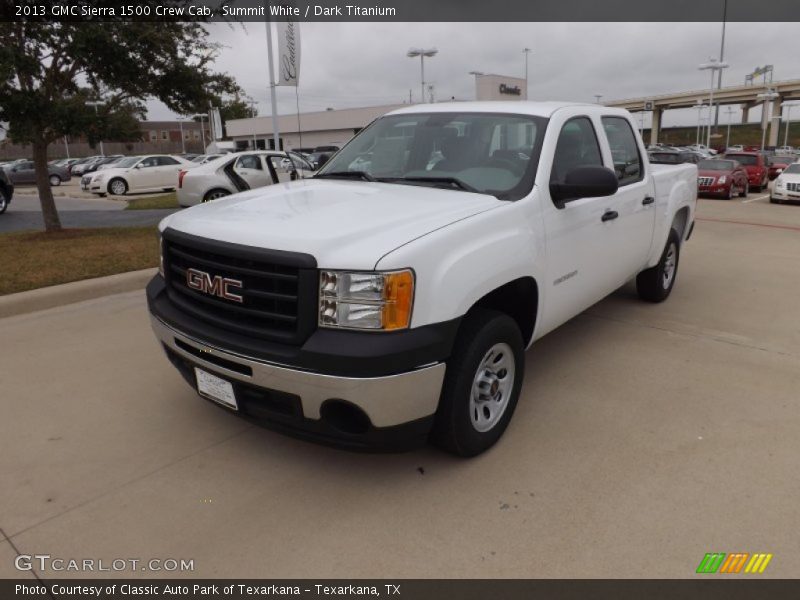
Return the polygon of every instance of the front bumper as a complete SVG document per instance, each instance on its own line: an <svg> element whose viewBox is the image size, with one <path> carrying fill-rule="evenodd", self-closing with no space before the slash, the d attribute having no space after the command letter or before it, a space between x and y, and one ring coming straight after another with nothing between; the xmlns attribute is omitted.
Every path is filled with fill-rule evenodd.
<svg viewBox="0 0 800 600"><path fill-rule="evenodd" d="M731 184L716 184L708 186L698 186L698 194L707 195L715 195L726 196L728 195Z"/></svg>
<svg viewBox="0 0 800 600"><path fill-rule="evenodd" d="M359 376L344 373L337 359L358 354L358 348L347 347L347 341L354 342L353 332L317 331L299 350L298 355L270 353L256 356L231 348L231 344L214 343L199 324L186 317L180 325L166 321L173 316L165 307L167 300L162 279L158 276L149 284L147 292L153 330L173 364L196 390L195 367L199 367L232 383L240 409L239 414L263 425L296 436L351 449L398 450L419 446L426 441L437 408L446 369L444 360L426 361L432 356L430 348L399 346L405 361L388 359L401 370L387 373L375 364L360 367L370 375ZM321 359L318 352L309 353L309 349L322 343L315 337L319 334L343 333L343 337L329 346L330 360ZM437 350L448 354L457 325L447 325L447 335ZM369 343L383 334L364 333L365 352L377 349ZM425 361L411 368L415 356Z"/></svg>
<svg viewBox="0 0 800 600"><path fill-rule="evenodd" d="M787 201L800 202L800 191L788 191L785 187L782 189L780 189L775 186L771 192L771 196L773 199Z"/></svg>

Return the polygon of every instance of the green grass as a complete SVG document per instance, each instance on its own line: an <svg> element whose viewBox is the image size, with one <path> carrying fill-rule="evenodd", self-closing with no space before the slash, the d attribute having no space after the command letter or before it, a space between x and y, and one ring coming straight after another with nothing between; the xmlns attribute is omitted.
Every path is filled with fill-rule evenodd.
<svg viewBox="0 0 800 600"><path fill-rule="evenodd" d="M131 227L84 229L67 229L56 233L34 232L29 231L0 234L0 256L4 257L0 271L0 295L18 292L75 281L148 268L157 266L159 261L157 230L155 226L142 227Z"/></svg>
<svg viewBox="0 0 800 600"><path fill-rule="evenodd" d="M142 210L179 208L176 192L170 192L161 195L141 198L135 198L128 200L128 204L125 210Z"/></svg>

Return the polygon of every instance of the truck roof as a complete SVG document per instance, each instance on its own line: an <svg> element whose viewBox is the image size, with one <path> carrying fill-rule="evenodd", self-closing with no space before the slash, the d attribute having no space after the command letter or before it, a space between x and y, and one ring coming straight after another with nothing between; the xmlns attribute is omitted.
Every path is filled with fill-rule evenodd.
<svg viewBox="0 0 800 600"><path fill-rule="evenodd" d="M627 111L616 108L612 108L597 104L561 101L485 101L481 102L451 102L428 104L419 104L391 111L388 115L395 115L440 112L476 112L522 114L549 118L558 110L571 107L585 107L588 112L601 112L606 115L611 114L627 115Z"/></svg>

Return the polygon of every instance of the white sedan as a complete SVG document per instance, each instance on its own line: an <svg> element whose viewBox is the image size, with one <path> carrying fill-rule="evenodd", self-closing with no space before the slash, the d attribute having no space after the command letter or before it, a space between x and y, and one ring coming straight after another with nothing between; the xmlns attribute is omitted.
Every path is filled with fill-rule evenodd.
<svg viewBox="0 0 800 600"><path fill-rule="evenodd" d="M178 179L177 197L179 205L183 207L191 206L247 190L283 182L289 181L295 176L285 171L284 166L288 158L286 152L274 151L246 151L237 153L232 153L199 166L189 171L181 173ZM301 177L311 174L312 169L309 163L292 152L292 159Z"/></svg>
<svg viewBox="0 0 800 600"><path fill-rule="evenodd" d="M180 171L197 167L197 164L186 160L181 157L169 155L147 155L125 158L121 160L112 167L81 177L81 189L103 196L107 194L123 195L129 192L169 191L178 188L178 176Z"/></svg>

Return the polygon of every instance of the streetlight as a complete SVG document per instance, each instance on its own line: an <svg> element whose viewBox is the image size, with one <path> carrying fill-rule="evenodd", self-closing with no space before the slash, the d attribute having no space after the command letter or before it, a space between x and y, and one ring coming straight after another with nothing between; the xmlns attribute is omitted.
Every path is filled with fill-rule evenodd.
<svg viewBox="0 0 800 600"><path fill-rule="evenodd" d="M709 107L713 108L714 80L717 71L721 71L724 69L729 67L728 63L719 60L715 58L710 58L708 63L704 63L698 66L699 70L711 70L711 81L709 91ZM706 146L710 149L711 143L711 125L712 121L709 117L709 121Z"/></svg>
<svg viewBox="0 0 800 600"><path fill-rule="evenodd" d="M529 98L529 93L528 62L528 55L533 51L527 47L522 50L525 56L525 80L526 92L525 99L528 100Z"/></svg>
<svg viewBox="0 0 800 600"><path fill-rule="evenodd" d="M770 124L771 120L772 99L773 100L781 95L772 89L769 89L765 92L757 95L756 98L764 100L764 108L762 109L765 113L766 119L763 124L761 149L763 153L765 145L767 128Z"/></svg>
<svg viewBox="0 0 800 600"><path fill-rule="evenodd" d="M95 110L96 116L98 115L98 107L99 105L103 105L103 102L97 101L87 101L84 103L88 106L94 106ZM100 141L100 147L101 155L104 156L104 148L102 138Z"/></svg>
<svg viewBox="0 0 800 600"><path fill-rule="evenodd" d="M198 118L200 119L201 129L201 136L203 148L203 152L206 152L205 133L203 121L203 119L205 115L201 113L200 114L196 114L191 117L194 118Z"/></svg>
<svg viewBox="0 0 800 600"><path fill-rule="evenodd" d="M425 87L424 64L424 57L433 57L438 53L438 49L434 48L427 49L419 48L411 48L407 53L407 57L420 57L421 67L421 103L425 103Z"/></svg>
<svg viewBox="0 0 800 600"><path fill-rule="evenodd" d="M699 147L700 141L700 134L701 116L703 108L705 108L705 104L703 104L702 100L698 100L698 103L691 107L697 109L698 109L698 120L697 127L696 142L695 146Z"/></svg>
<svg viewBox="0 0 800 600"><path fill-rule="evenodd" d="M787 117L786 122L785 133L784 146L788 146L788 142L791 110L793 106L796 106L800 103L797 101L786 101L781 103L781 107L787 107Z"/></svg>
<svg viewBox="0 0 800 600"><path fill-rule="evenodd" d="M728 119L727 124L726 151L730 146L730 134L732 115L734 111L730 104L727 108Z"/></svg>
<svg viewBox="0 0 800 600"><path fill-rule="evenodd" d="M179 116L177 119L179 123L180 134L182 146L182 153L184 154L186 153L185 142L184 134L182 125L184 118Z"/></svg>
<svg viewBox="0 0 800 600"><path fill-rule="evenodd" d="M595 94L594 96L596 99L596 104L600 104L601 103L600 101L603 96L604 95L599 94Z"/></svg>

